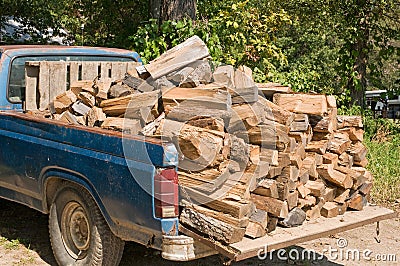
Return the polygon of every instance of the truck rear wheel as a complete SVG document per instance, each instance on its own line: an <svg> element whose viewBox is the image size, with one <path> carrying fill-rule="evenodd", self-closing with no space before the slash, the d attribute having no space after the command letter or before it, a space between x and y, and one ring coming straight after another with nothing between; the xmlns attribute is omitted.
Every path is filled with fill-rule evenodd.
<svg viewBox="0 0 400 266"><path fill-rule="evenodd" d="M99 209L89 193L85 190L75 185L65 185L59 189L50 207L49 224L50 239L54 255L59 265L105 265L109 266L118 265L121 259L124 247L124 241L114 235L111 231L104 219Z"/></svg>

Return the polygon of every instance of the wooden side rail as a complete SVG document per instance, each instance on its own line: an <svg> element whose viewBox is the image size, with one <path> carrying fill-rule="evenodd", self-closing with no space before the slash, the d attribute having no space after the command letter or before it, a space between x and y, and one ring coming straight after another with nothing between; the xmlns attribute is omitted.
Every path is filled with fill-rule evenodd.
<svg viewBox="0 0 400 266"><path fill-rule="evenodd" d="M79 80L93 80L98 76L111 78L115 80L123 78L126 72L132 70L141 63L133 62L114 62L108 61L106 62L92 61L27 61L25 67L25 83L26 85L24 110L43 110L47 108L49 103L54 99L54 97L69 89L70 84Z"/></svg>

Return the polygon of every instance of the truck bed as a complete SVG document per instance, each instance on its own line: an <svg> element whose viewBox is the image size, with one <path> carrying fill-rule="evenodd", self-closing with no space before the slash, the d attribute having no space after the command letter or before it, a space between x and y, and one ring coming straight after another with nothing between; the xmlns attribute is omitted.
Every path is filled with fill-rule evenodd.
<svg viewBox="0 0 400 266"><path fill-rule="evenodd" d="M343 215L332 218L327 218L321 217L313 221L307 221L302 225L298 227L288 228L277 227L275 231L261 238L253 239L245 237L242 241L226 246L218 245L206 238L202 237L186 228L180 226L180 231L185 234L192 237L196 240L211 247L225 256L235 261L239 261L256 256L261 253L268 252L320 238L357 228L369 224L380 221L397 217L398 213L389 209L379 206L367 206L361 211L348 211Z"/></svg>

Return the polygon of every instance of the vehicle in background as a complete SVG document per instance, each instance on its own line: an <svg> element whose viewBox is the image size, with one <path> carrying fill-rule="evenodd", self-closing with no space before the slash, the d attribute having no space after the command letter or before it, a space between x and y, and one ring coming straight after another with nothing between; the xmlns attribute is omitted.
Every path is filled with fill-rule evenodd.
<svg viewBox="0 0 400 266"><path fill-rule="evenodd" d="M396 95L390 99L387 90L374 90L372 91L366 91L365 94L367 107L373 111L375 117L378 117L394 119L400 119L400 95Z"/></svg>

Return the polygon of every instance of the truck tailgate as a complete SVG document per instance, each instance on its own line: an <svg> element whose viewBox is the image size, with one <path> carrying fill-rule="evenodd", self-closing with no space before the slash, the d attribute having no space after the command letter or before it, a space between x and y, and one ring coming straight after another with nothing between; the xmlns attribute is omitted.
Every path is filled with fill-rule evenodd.
<svg viewBox="0 0 400 266"><path fill-rule="evenodd" d="M261 238L253 239L245 237L242 241L230 245L225 247L215 243L206 238L202 237L181 226L181 231L187 235L215 249L220 253L228 257L233 260L238 261L253 257L263 253L264 251L268 252L293 245L295 245L312 240L331 235L363 226L369 224L380 221L397 217L398 214L394 211L380 206L367 206L361 211L348 211L343 215L332 218L327 218L321 217L313 221L306 221L302 226L290 228L283 228L279 227L274 231Z"/></svg>

